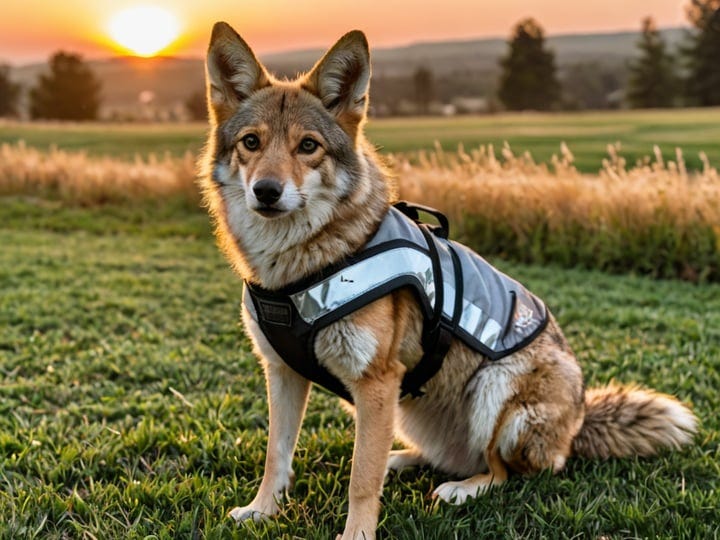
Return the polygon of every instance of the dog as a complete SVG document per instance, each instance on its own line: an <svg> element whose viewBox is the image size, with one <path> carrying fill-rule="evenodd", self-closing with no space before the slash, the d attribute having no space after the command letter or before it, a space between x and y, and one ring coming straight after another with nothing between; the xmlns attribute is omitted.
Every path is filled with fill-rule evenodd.
<svg viewBox="0 0 720 540"><path fill-rule="evenodd" d="M440 345L441 356L427 346L429 320L434 312L418 299L417 289L428 299L440 293L429 280L423 287L398 286L311 333L309 358L354 406L356 429L349 489L349 508L342 539L374 538L380 509L380 496L386 471L428 464L463 480L441 483L432 496L457 505L503 483L511 472L530 475L546 469L559 472L571 455L602 458L649 454L690 443L697 428L697 418L676 398L634 386L610 385L585 391L581 369L553 316L537 300L525 322L539 314L531 338L495 360L454 336ZM328 272L363 250L389 216L405 226L392 205L397 196L390 175L364 135L371 73L368 44L362 31L352 31L341 38L310 71L293 80L278 80L259 62L248 45L227 23L214 25L206 63L207 94L211 128L202 163L201 185L221 249L247 285L242 320L265 371L269 404L269 432L264 476L254 500L229 512L237 522L274 515L294 476L291 464L313 377L280 350L289 347L282 337L271 343L269 326L290 328L296 309L267 299L320 273L333 286L354 286L350 275L362 280L395 264L368 264L353 274ZM404 382L430 356L430 367L411 395L404 391ZM327 299L310 295L310 313L318 313ZM407 449L390 451L396 436ZM248 302L247 291L260 295ZM301 296L314 292L305 285Z"/></svg>

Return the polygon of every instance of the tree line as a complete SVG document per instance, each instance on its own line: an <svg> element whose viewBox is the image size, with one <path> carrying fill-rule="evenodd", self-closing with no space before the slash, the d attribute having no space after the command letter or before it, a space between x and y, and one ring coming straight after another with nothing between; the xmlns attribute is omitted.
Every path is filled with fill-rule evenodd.
<svg viewBox="0 0 720 540"><path fill-rule="evenodd" d="M684 42L675 53L669 50L650 16L643 20L641 36L637 44L639 56L628 65L628 76L624 86L624 99L631 108L686 106L716 106L720 104L720 0L691 0L687 6L687 16L693 28L686 34ZM516 25L508 42L508 53L498 61L501 69L496 94L497 102L491 97L490 109L497 103L507 110L551 110L573 108L602 108L606 96L621 85L618 75L590 64L570 66L563 83L574 88L576 94L583 94L582 104L563 98L563 86L560 82L554 52L547 47L543 29L534 18L526 18ZM102 96L101 82L79 55L60 51L50 58L47 73L41 75L29 93L29 113L32 119L90 120L98 118ZM414 104L410 112L426 114L431 112L431 104L459 95L461 86L469 82L476 84L483 74L467 73L453 76L454 80L437 81L429 67L419 67L409 80L374 80L372 102L381 104L391 94L405 97ZM17 115L21 88L10 79L9 66L0 65L0 117ZM191 118L204 119L206 115L204 92L198 91L187 97L185 106Z"/></svg>
<svg viewBox="0 0 720 540"><path fill-rule="evenodd" d="M29 113L31 118L36 119L70 120L75 121L92 120L97 119L101 103L101 82L78 54L60 51L52 55L48 63L48 73L40 74L34 87L29 90ZM18 103L21 91L20 85L10 80L8 66L0 66L0 116L17 116Z"/></svg>
<svg viewBox="0 0 720 540"><path fill-rule="evenodd" d="M637 44L639 55L629 66L629 76L625 92L628 105L633 108L653 108L679 106L720 106L720 0L691 0L686 12L694 30L687 33L685 42L674 55L669 51L651 17L643 19L641 36ZM558 78L554 55L546 46L542 27L530 17L518 23L509 42L509 52L500 62L502 69L498 97L508 110L547 110L557 108L560 103L562 88Z"/></svg>

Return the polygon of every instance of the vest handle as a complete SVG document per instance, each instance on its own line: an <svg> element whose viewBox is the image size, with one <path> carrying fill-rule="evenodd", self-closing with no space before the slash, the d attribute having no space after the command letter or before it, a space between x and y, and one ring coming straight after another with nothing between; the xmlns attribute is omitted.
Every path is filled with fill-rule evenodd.
<svg viewBox="0 0 720 540"><path fill-rule="evenodd" d="M428 214L435 218L439 222L437 226L426 225L431 232L436 236L443 239L448 239L449 235L449 220L445 215L436 209L426 206L405 201L398 201L393 206L405 215L414 221L419 224L423 224L419 214L421 212Z"/></svg>

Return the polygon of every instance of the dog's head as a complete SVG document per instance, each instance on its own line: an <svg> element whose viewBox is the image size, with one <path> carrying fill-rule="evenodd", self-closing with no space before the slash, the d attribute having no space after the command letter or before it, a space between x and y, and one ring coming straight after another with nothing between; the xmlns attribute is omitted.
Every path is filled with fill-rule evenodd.
<svg viewBox="0 0 720 540"><path fill-rule="evenodd" d="M213 132L208 150L211 170L209 176L226 200L232 195L235 205L243 199L249 215L268 220L282 219L299 212L311 212L315 216L352 194L365 167L359 149L363 144L362 126L366 116L370 75L370 62L367 41L362 32L354 31L343 36L309 72L292 81L276 80L257 59L248 45L228 24L220 22L214 26L206 64L207 95Z"/></svg>

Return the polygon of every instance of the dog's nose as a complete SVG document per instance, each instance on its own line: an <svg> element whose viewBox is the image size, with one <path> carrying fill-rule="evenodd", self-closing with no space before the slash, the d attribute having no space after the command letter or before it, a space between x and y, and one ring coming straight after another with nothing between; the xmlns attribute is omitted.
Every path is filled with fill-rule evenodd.
<svg viewBox="0 0 720 540"><path fill-rule="evenodd" d="M282 195L283 187L279 181L272 179L262 179L253 184L253 191L258 201L268 206L272 205L278 201Z"/></svg>

